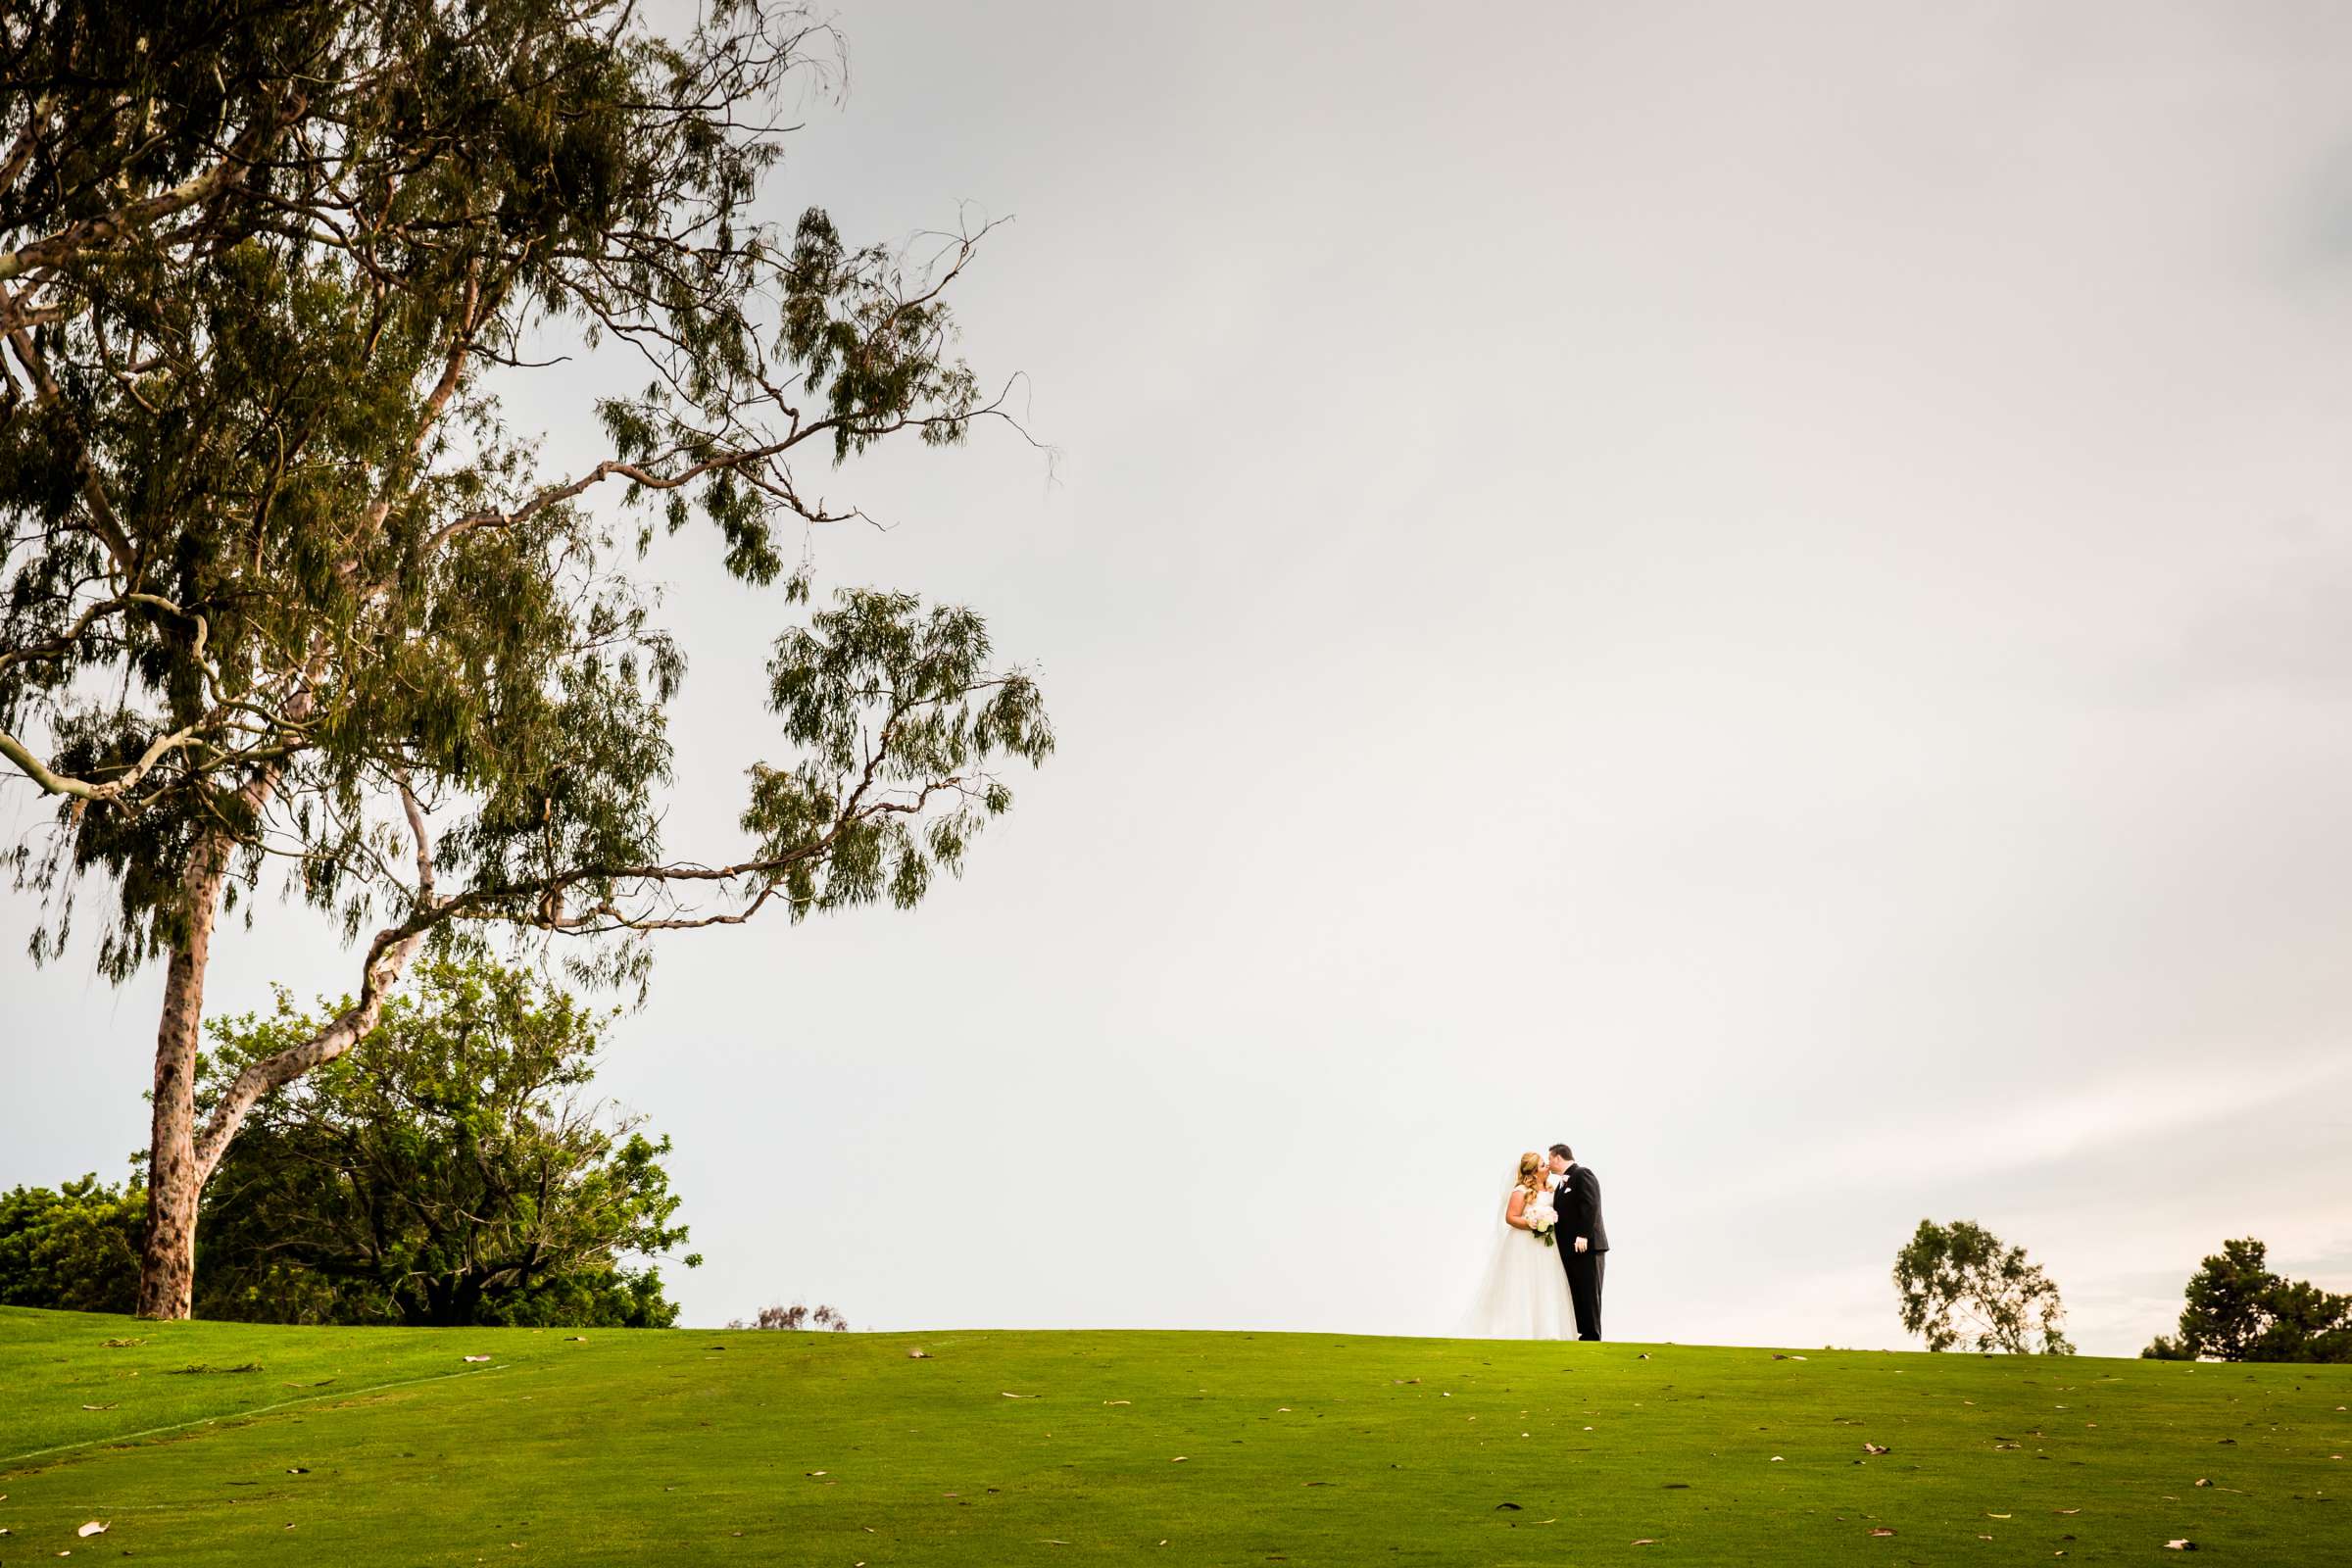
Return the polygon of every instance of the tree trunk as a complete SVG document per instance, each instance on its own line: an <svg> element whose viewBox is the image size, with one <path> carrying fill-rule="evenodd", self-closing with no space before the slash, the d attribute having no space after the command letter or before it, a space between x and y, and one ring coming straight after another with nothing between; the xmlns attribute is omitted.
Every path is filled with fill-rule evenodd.
<svg viewBox="0 0 2352 1568"><path fill-rule="evenodd" d="M209 951L230 848L225 839L210 833L196 843L184 880L186 929L170 958L154 1065L146 1222L137 1303L139 1317L183 1320L191 1315L196 1217L204 1176L195 1149L194 1087Z"/></svg>
<svg viewBox="0 0 2352 1568"><path fill-rule="evenodd" d="M359 999L318 1033L261 1061L249 1063L224 1090L201 1132L194 1125L194 1090L209 950L234 843L224 834L207 834L193 850L182 885L187 921L184 942L172 953L158 1040L153 1088L147 1224L137 1309L142 1317L183 1319L191 1316L195 1231L201 1192L257 1101L346 1051L376 1026L385 999L424 941L426 931L399 924L377 933L367 954ZM416 843L419 903L433 908L432 850L422 812L403 782L401 795ZM275 774L266 774L247 786L247 799L259 807L274 784Z"/></svg>

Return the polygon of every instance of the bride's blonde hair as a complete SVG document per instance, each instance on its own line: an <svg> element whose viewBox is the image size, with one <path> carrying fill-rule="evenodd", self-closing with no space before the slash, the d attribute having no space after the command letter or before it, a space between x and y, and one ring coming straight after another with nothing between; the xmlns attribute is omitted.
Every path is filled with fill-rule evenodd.
<svg viewBox="0 0 2352 1568"><path fill-rule="evenodd" d="M1519 1162L1516 1185L1526 1189L1532 1194L1541 1190L1542 1184L1540 1175L1545 1163L1544 1156L1534 1152L1523 1152Z"/></svg>

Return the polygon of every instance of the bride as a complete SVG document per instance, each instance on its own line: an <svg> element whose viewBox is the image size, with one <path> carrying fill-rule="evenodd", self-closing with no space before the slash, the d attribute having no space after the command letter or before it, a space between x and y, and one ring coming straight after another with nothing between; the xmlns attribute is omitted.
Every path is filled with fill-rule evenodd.
<svg viewBox="0 0 2352 1568"><path fill-rule="evenodd" d="M1490 1264L1466 1321L1465 1336L1474 1338L1570 1340L1576 1338L1568 1280L1549 1234L1557 1219L1544 1180L1545 1160L1533 1152L1521 1155L1504 1206Z"/></svg>

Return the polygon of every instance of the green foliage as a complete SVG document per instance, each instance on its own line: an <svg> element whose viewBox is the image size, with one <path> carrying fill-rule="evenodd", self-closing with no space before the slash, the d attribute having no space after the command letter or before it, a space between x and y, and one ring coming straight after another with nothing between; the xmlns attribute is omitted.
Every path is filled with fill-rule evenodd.
<svg viewBox="0 0 2352 1568"><path fill-rule="evenodd" d="M416 995L388 1003L378 1027L352 1050L259 1102L207 1191L196 1281L204 1315L262 1321L662 1327L675 1319L656 1270L625 1261L674 1251L688 1240L661 1162L672 1147L585 1100L606 1018L516 968L444 958L421 965ZM206 1102L245 1066L318 1031L282 992L274 1014L215 1021L199 1095Z"/></svg>
<svg viewBox="0 0 2352 1568"><path fill-rule="evenodd" d="M1944 1227L1924 1219L1908 1244L1899 1251L1893 1271L1905 1332L1921 1335L1931 1352L1952 1349L2021 1353L2069 1354L2074 1349L2061 1331L2064 1313L2057 1288L2020 1247L2008 1247L1976 1223L1962 1220Z"/></svg>
<svg viewBox="0 0 2352 1568"><path fill-rule="evenodd" d="M0 0L0 754L59 799L54 836L9 853L20 881L52 898L36 958L67 941L78 889L112 886L100 966L118 980L185 938L207 841L230 846L231 901L276 863L287 886L356 936L371 918L492 922L607 936L669 923L674 873L656 800L675 767L664 717L685 666L634 566L658 524L612 529L633 508L673 531L704 518L735 576L808 595L777 531L858 515L807 497L795 464L827 466L902 431L952 444L989 416L942 297L979 236L951 236L927 262L846 242L818 208L779 232L753 211L783 142L770 115L805 81L827 81L831 30L789 0L714 0L665 31L624 0ZM795 912L889 895L904 905L968 839L967 801L1002 809L1003 789L966 770L939 828L914 831L903 802L842 825L807 809L818 781L750 805L769 854L716 889L747 906L788 891ZM645 389L599 405L611 455L583 473L554 473L501 416L498 390L552 373L573 382L596 368ZM1034 689L999 687L945 759L1043 756ZM438 900L406 876L405 784L439 820ZM817 642L870 670L862 624ZM642 952L598 948L600 974L643 975ZM881 596L876 615L935 635L903 598ZM816 892L835 850L846 857L836 896ZM821 696L843 720L859 695Z"/></svg>
<svg viewBox="0 0 2352 1568"><path fill-rule="evenodd" d="M1043 761L1054 745L1036 686L1023 675L993 677L986 670L991 649L984 623L968 610L938 608L925 612L912 595L849 591L809 625L779 638L768 665L771 710L782 718L784 733L809 754L796 768L754 767L752 801L740 824L758 837L761 858L787 862L783 885L796 919L808 910L870 902L885 895L902 909L920 902L935 867L959 872L967 844L987 818L1007 808L1010 791L984 771L994 755ZM828 854L805 857L796 849L831 833ZM936 797L953 803L946 810L926 810ZM887 807L874 812L855 809L870 801Z"/></svg>
<svg viewBox="0 0 2352 1568"><path fill-rule="evenodd" d="M139 1272L138 1248L144 1213L144 1191L135 1185L117 1188L100 1183L93 1172L57 1190L20 1187L0 1195L0 1304L83 1311L129 1312L135 1299Z"/></svg>
<svg viewBox="0 0 2352 1568"><path fill-rule="evenodd" d="M2221 1253L2207 1256L2188 1282L2177 1338L2158 1337L2141 1354L2150 1359L2189 1360L2207 1358L2236 1362L2352 1362L2352 1296L2327 1292L2309 1282L2286 1279L2268 1270L2266 1244L2250 1238L2227 1241Z"/></svg>

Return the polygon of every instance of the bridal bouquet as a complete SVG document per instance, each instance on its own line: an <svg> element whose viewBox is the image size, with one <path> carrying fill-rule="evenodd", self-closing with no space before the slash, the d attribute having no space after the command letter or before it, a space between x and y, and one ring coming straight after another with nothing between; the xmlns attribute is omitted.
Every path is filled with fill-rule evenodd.
<svg viewBox="0 0 2352 1568"><path fill-rule="evenodd" d="M1547 1203L1530 1204L1523 1213L1523 1217L1530 1231L1539 1242L1547 1247L1557 1246L1553 1232L1557 1219L1555 1207Z"/></svg>

